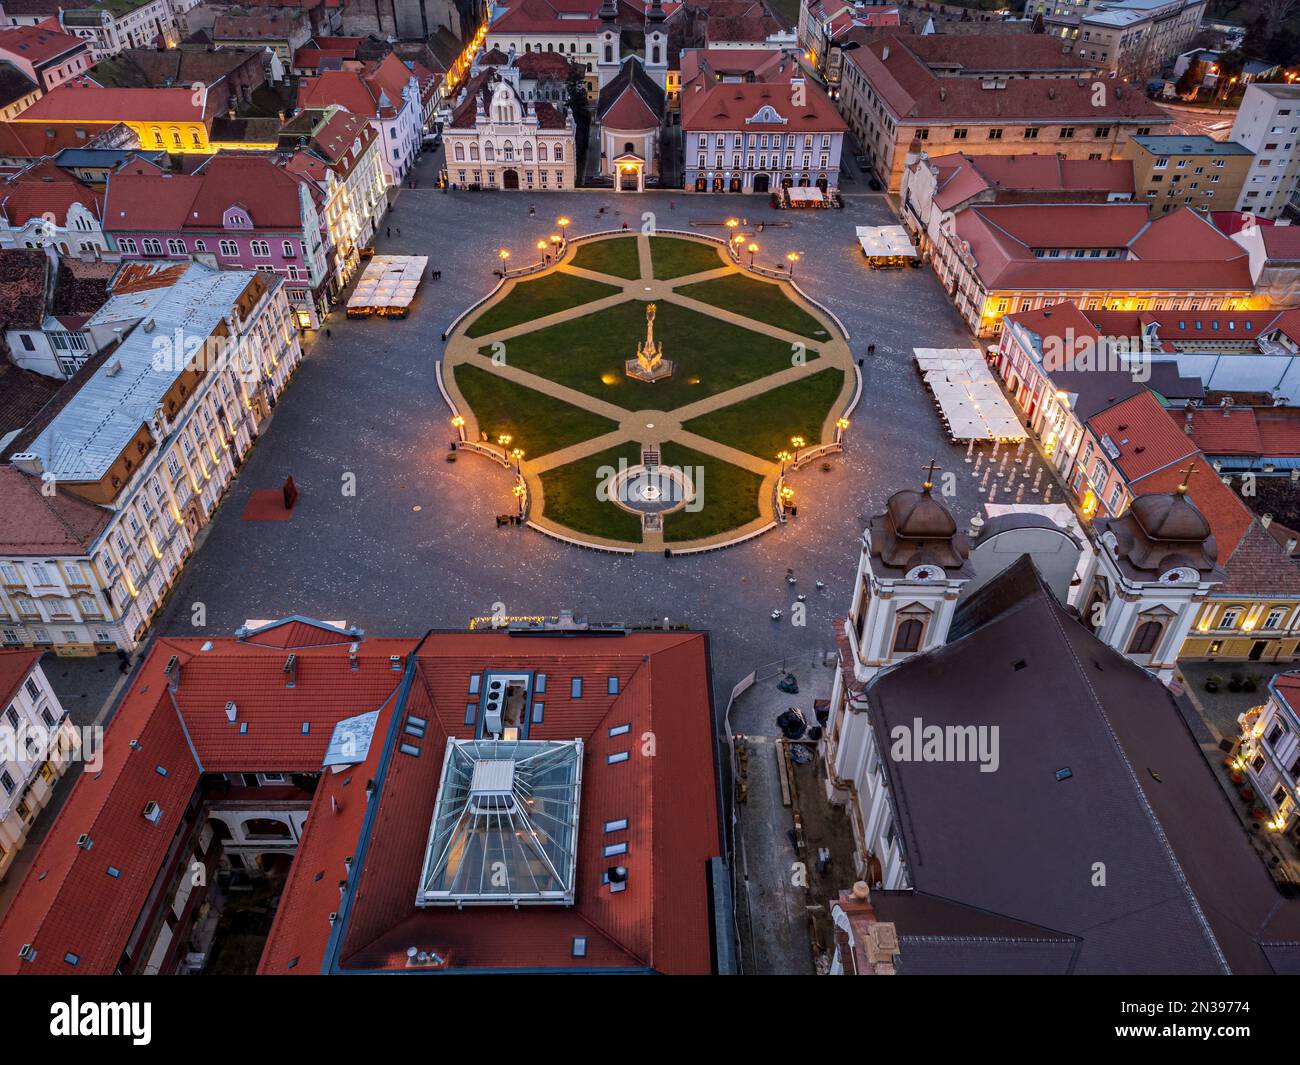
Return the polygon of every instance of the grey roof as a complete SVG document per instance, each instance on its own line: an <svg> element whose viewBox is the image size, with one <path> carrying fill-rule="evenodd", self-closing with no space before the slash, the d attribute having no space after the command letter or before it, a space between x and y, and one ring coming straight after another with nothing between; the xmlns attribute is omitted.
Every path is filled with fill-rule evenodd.
<svg viewBox="0 0 1300 1065"><path fill-rule="evenodd" d="M153 304L150 314L155 326L150 333L137 327L28 447L42 459L45 471L66 482L93 481L103 477L143 424L149 420L183 369L155 359L154 343L157 338L178 335L208 337L250 281L254 271L216 271L196 263Z"/></svg>
<svg viewBox="0 0 1300 1065"><path fill-rule="evenodd" d="M1054 370L1048 374L1054 387L1076 396L1072 408L1076 417L1082 422L1136 395L1149 389L1170 400L1204 399L1204 386L1199 377L1181 375L1176 360L1152 358L1150 362L1150 378L1144 382L1135 380L1133 373L1127 370Z"/></svg>
<svg viewBox="0 0 1300 1065"><path fill-rule="evenodd" d="M1149 135L1130 138L1140 146L1153 154L1160 156L1198 155L1254 155L1251 150L1233 141L1220 142L1207 135Z"/></svg>
<svg viewBox="0 0 1300 1065"><path fill-rule="evenodd" d="M884 758L907 868L914 890L1079 938L1072 973L1205 973L1273 971L1261 943L1289 939L1300 902L1283 898L1263 865L1167 690L1154 677L1096 640L1050 593L1028 559L1023 557L959 607L949 644L878 674L866 691L880 749L890 751L892 729L921 717L925 725L999 727L1000 766L984 774L974 762L907 762ZM1037 946L1008 960L970 949L968 972L1018 965L1017 972L1058 972L1063 952ZM1105 863L1106 887L1092 886L1093 865Z"/></svg>

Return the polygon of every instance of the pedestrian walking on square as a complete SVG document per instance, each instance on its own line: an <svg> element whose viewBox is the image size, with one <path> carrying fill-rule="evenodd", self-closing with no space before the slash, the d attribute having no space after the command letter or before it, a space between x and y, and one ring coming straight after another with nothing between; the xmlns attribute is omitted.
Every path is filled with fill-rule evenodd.
<svg viewBox="0 0 1300 1065"><path fill-rule="evenodd" d="M400 232L400 227L401 226L397 227L397 233L398 237L400 237L401 231Z"/></svg>
<svg viewBox="0 0 1300 1065"><path fill-rule="evenodd" d="M876 347L875 342L868 344L867 351L868 355L874 355Z"/></svg>
<svg viewBox="0 0 1300 1065"><path fill-rule="evenodd" d="M391 238L392 234L392 232L391 227L386 227L386 236L390 238Z"/></svg>

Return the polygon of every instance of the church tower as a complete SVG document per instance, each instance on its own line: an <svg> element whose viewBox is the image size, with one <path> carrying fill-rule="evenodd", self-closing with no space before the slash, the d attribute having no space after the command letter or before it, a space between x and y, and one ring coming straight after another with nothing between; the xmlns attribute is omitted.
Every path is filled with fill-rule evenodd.
<svg viewBox="0 0 1300 1065"><path fill-rule="evenodd" d="M602 88L619 73L621 62L620 28L617 21L618 13L616 0L604 0L598 12L601 25L600 30L599 52L597 66L599 85Z"/></svg>
<svg viewBox="0 0 1300 1065"><path fill-rule="evenodd" d="M668 51L668 38L666 26L666 15L663 9L661 0L653 0L650 9L647 13L644 30L645 40L645 53L644 68L652 80L661 88L667 91Z"/></svg>
<svg viewBox="0 0 1300 1065"><path fill-rule="evenodd" d="M1184 473L1183 481L1174 492L1140 495L1120 518L1099 518L1093 523L1100 542L1092 573L1084 581L1089 593L1083 604L1082 619L1099 639L1156 675L1165 684L1172 679L1178 655L1196 615L1212 588L1227 577L1217 561L1218 548L1210 525L1188 496L1188 484L1195 471L1194 463Z"/></svg>
<svg viewBox="0 0 1300 1065"><path fill-rule="evenodd" d="M968 561L970 550L966 535L959 531L950 511L932 495L935 464L931 462L922 490L902 490L889 497L885 512L874 518L864 533L852 607L844 631L853 653L855 681L863 684L884 668L944 644L962 586L975 574Z"/></svg>

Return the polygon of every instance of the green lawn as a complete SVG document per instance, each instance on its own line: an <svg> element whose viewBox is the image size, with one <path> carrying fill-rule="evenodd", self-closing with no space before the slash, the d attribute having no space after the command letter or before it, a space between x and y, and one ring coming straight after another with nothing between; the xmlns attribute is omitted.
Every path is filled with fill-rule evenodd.
<svg viewBox="0 0 1300 1065"><path fill-rule="evenodd" d="M791 300L779 285L739 274L728 276L685 286L676 290L683 295L733 312L793 333L817 339L829 339L829 333L816 319Z"/></svg>
<svg viewBox="0 0 1300 1065"><path fill-rule="evenodd" d="M631 410L656 409L669 410L790 367L794 353L789 343L709 317L667 301L658 303L654 336L664 344L664 357L677 363L673 377L651 384L627 378L624 361L635 356L637 343L645 338L645 302L630 301L516 337L506 342L505 360L511 365ZM814 361L817 352L808 350L807 358ZM488 356L492 350L485 346L481 351Z"/></svg>
<svg viewBox="0 0 1300 1065"><path fill-rule="evenodd" d="M628 279L637 279L641 276L636 237L616 237L580 244L571 265L584 269Z"/></svg>
<svg viewBox="0 0 1300 1065"><path fill-rule="evenodd" d="M620 289L597 281L557 272L529 281L519 282L505 299L490 308L471 324L465 333L470 337L481 336L567 309L617 294Z"/></svg>
<svg viewBox="0 0 1300 1065"><path fill-rule="evenodd" d="M728 263L723 260L720 246L676 237L654 237L650 240L654 279L665 280L720 268Z"/></svg>
<svg viewBox="0 0 1300 1065"><path fill-rule="evenodd" d="M623 509L611 501L599 499L597 490L601 482L597 472L603 466L617 467L620 458L625 459L628 466L635 466L641 461L641 447L635 442L627 442L597 454L539 474L544 497L543 517L575 531L630 543L641 543L641 525L639 516Z"/></svg>
<svg viewBox="0 0 1300 1065"><path fill-rule="evenodd" d="M695 482L702 506L698 512L682 510L664 516L664 538L666 542L678 542L702 538L739 528L759 516L759 492L763 476L694 450L669 440L661 448L661 461L665 465L684 469Z"/></svg>
<svg viewBox="0 0 1300 1065"><path fill-rule="evenodd" d="M616 422L515 383L478 367L462 364L453 370L455 383L476 416L480 428L494 442L499 435L508 434L513 438L512 447L524 448L527 458L534 459L551 452L614 430L618 427Z"/></svg>
<svg viewBox="0 0 1300 1065"><path fill-rule="evenodd" d="M684 422L683 429L771 461L779 451L789 449L791 436L800 435L811 445L820 443L822 426L843 385L843 372L836 368L828 368L768 392Z"/></svg>

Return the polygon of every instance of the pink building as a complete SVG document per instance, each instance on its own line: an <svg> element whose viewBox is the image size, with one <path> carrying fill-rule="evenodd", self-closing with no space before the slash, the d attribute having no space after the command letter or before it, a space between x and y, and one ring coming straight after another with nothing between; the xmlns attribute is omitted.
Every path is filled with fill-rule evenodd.
<svg viewBox="0 0 1300 1065"><path fill-rule="evenodd" d="M91 54L87 40L62 32L55 21L51 20L39 26L17 26L0 29L0 58L13 64L47 92L66 81L85 72L91 64Z"/></svg>
<svg viewBox="0 0 1300 1065"><path fill-rule="evenodd" d="M124 259L196 258L224 269L256 269L281 275L300 327L317 328L324 310L327 280L325 225L308 184L264 156L216 154L191 175L169 173L139 157L108 177L104 229Z"/></svg>

